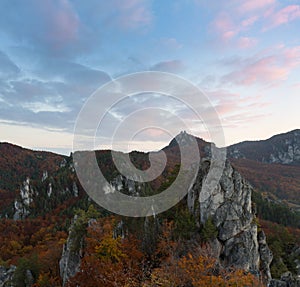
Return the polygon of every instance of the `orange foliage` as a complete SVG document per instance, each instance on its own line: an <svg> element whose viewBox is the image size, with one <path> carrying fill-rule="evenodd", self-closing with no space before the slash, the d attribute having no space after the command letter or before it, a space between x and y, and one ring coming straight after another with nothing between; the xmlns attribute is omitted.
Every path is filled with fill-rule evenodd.
<svg viewBox="0 0 300 287"><path fill-rule="evenodd" d="M142 273L140 267L142 261L143 255L138 249L139 244L135 238L131 236L127 238L113 237L113 228L114 220L110 219L99 220L93 224L88 229L88 233L86 241L85 253L80 266L80 272L76 274L74 278L69 281L67 286L78 286L84 282L84 287L104 286L102 287L119 286L138 286L140 279L141 281Z"/></svg>
<svg viewBox="0 0 300 287"><path fill-rule="evenodd" d="M55 223L58 219L54 218L51 220L47 221L39 219L29 219L21 221L17 221L6 219L0 220L0 239L1 243L0 248L0 261L4 261L8 263L17 265L18 258L23 257L28 258L34 253L38 255L38 262L41 276L45 276L46 273L50 282L58 281L57 285L53 284L49 286L61 286L59 276L59 268L58 263L61 256L62 246L67 236L65 232L55 230ZM35 285L38 286L47 286L49 285Z"/></svg>

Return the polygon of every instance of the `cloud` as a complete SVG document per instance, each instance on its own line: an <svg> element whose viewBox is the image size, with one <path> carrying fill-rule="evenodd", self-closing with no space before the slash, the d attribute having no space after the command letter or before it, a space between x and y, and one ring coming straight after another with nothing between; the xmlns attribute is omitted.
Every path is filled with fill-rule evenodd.
<svg viewBox="0 0 300 287"><path fill-rule="evenodd" d="M0 93L1 97L0 114L0 120L7 120L15 123L19 122L20 124L25 123L30 126L41 127L47 129L60 129L66 131L72 132L74 123L78 113L82 107L85 101L97 88L111 80L110 76L102 71L90 68L86 66L66 61L59 60L42 62L40 67L36 67L35 73L29 77L25 75L14 80L10 79L0 79Z"/></svg>
<svg viewBox="0 0 300 287"><path fill-rule="evenodd" d="M233 16L234 12L232 13L227 12L223 11L223 12L219 13L216 18L212 21L210 25L210 29L209 29L216 38L219 46L221 41L221 47L223 48L227 46L233 47L237 47L241 49L247 49L256 46L258 40L253 37L245 36L246 32L257 22L258 18L257 16L252 16L245 18L240 18L236 16Z"/></svg>
<svg viewBox="0 0 300 287"><path fill-rule="evenodd" d="M80 13L82 22L85 24L92 33L100 31L102 35L108 31L111 33L117 33L116 29L123 32L146 28L153 22L153 15L151 7L151 1L147 0L116 0L104 1L92 0L88 1L74 0L73 4L76 10Z"/></svg>
<svg viewBox="0 0 300 287"><path fill-rule="evenodd" d="M118 21L121 27L132 28L149 25L152 21L152 14L148 7L148 1L134 0L114 0L115 4L114 2L115 9L119 11L120 15Z"/></svg>
<svg viewBox="0 0 300 287"><path fill-rule="evenodd" d="M237 44L239 48L244 49L255 47L257 44L258 40L254 38L248 37L241 37L237 40Z"/></svg>
<svg viewBox="0 0 300 287"><path fill-rule="evenodd" d="M226 5L221 5L214 19L211 21L208 32L215 38L219 48L221 42L221 47L224 48L228 47L233 48L246 49L255 47L258 43L259 33L264 32L300 19L300 5L292 4L290 6L276 0L251 0L242 2L235 0L226 1Z"/></svg>
<svg viewBox="0 0 300 287"><path fill-rule="evenodd" d="M248 1L243 1L242 4L239 0L238 3L239 4L237 10L237 11L241 13L257 12L259 10L263 10L272 5L276 3L276 0L246 0Z"/></svg>
<svg viewBox="0 0 300 287"><path fill-rule="evenodd" d="M47 129L52 128L58 128L64 130L71 130L70 120L75 117L71 111L71 107L70 103L66 103L63 98L59 95L55 89L55 84L35 81L20 81L10 81L9 90L2 86L0 88L0 94L2 94L2 102L0 106L0 121L4 120L14 124L19 123L20 125L37 126Z"/></svg>
<svg viewBox="0 0 300 287"><path fill-rule="evenodd" d="M289 5L275 12L274 9L271 9L265 13L265 16L269 22L264 28L263 31L267 31L267 30L275 28L281 25L286 24L300 18L300 5Z"/></svg>
<svg viewBox="0 0 300 287"><path fill-rule="evenodd" d="M223 42L227 42L239 33L239 28L234 24L233 19L230 15L224 12L222 12L215 18L211 24L213 29L217 34L217 35L222 41Z"/></svg>
<svg viewBox="0 0 300 287"><path fill-rule="evenodd" d="M47 0L43 1L33 0L29 0L25 2L5 0L0 3L0 28L17 42L19 44L26 45L39 51L53 55L59 55L69 53L79 44L79 37L80 21L72 6L68 0ZM16 15L21 15L20 17L16 17Z"/></svg>
<svg viewBox="0 0 300 287"><path fill-rule="evenodd" d="M30 102L32 103L27 103L21 104L23 108L27 109L33 112L33 113L48 112L54 112L63 113L71 111L69 110L71 109L67 107L62 104L51 105L50 103L38 102Z"/></svg>
<svg viewBox="0 0 300 287"><path fill-rule="evenodd" d="M258 19L258 16L256 15L254 16L250 16L252 17L247 18L241 22L242 26L245 27L249 27L253 25Z"/></svg>
<svg viewBox="0 0 300 287"><path fill-rule="evenodd" d="M107 1L89 0L91 1L49 0L42 1L36 0L29 0L25 2L16 0L4 0L0 2L0 32L2 32L13 42L15 46L23 46L39 54L43 54L47 56L63 58L69 58L80 56L85 52L95 51L103 46L108 38L112 38L120 36L127 32L138 31L142 30L151 25L153 17L151 9L151 2L148 0L115 0Z"/></svg>
<svg viewBox="0 0 300 287"><path fill-rule="evenodd" d="M299 89L300 87L300 83L294 83L296 84L292 84L291 87L293 90L294 88Z"/></svg>
<svg viewBox="0 0 300 287"><path fill-rule="evenodd" d="M230 63L236 68L231 72L222 77L223 84L228 83L232 83L238 85L252 85L257 84L270 86L274 84L278 84L282 81L287 79L292 70L300 65L300 45L292 48L283 47L279 47L277 51L268 55L255 55L255 56L242 59L238 59L234 62Z"/></svg>
<svg viewBox="0 0 300 287"><path fill-rule="evenodd" d="M284 80L287 78L288 72L287 68L278 65L277 58L272 56L271 56L260 59L258 59L250 64L228 74L222 78L222 83L230 82L239 85L250 85L259 83L262 84L270 84L270 82L274 82L280 80Z"/></svg>
<svg viewBox="0 0 300 287"><path fill-rule="evenodd" d="M168 61L163 61L156 64L151 67L150 70L155 71L169 72L174 73L178 73L182 72L185 68L185 66L183 62L179 60L172 60Z"/></svg>
<svg viewBox="0 0 300 287"><path fill-rule="evenodd" d="M159 44L164 46L166 48L170 50L177 50L182 48L183 46L183 44L179 43L177 39L175 38L161 38L159 42Z"/></svg>
<svg viewBox="0 0 300 287"><path fill-rule="evenodd" d="M206 93L214 104L216 110L221 120L223 128L241 128L242 126L249 125L254 122L266 116L264 108L269 106L270 104L264 100L263 96L259 95L251 95L246 97L241 94L232 92L228 90L222 89L216 90L207 90Z"/></svg>
<svg viewBox="0 0 300 287"><path fill-rule="evenodd" d="M6 54L0 51L0 79L16 76L20 71L19 67L13 62L11 60Z"/></svg>

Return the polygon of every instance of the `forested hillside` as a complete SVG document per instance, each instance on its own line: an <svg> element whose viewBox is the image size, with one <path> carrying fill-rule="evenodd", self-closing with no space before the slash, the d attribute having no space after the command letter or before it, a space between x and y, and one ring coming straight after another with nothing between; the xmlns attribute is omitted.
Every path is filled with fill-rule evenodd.
<svg viewBox="0 0 300 287"><path fill-rule="evenodd" d="M82 188L76 176L72 158L45 152L36 152L5 143L0 145L0 174L1 178L0 231L0 286L33 286L37 287L56 286L141 286L145 287L168 286L266 286L272 277L294 285L293 277L280 277L283 273L289 271L295 276L300 273L299 215L296 211L299 200L299 166L260 162L250 159L231 159L232 165L227 161L220 183L204 197L201 193L201 188L210 164L210 143L197 139L201 156L206 159L201 164L197 177L184 199L171 209L161 214L142 218L133 218L117 216L94 204ZM138 183L122 177L114 165L110 151L96 151L99 166L109 182L116 187L122 185L122 193L144 196L161 192L173 183L180 169L180 154L177 142L189 142L191 135L182 133L164 149L167 156L167 165L161 175L150 183ZM135 152L130 153L130 159L136 167L142 170L149 168L149 153Z"/></svg>

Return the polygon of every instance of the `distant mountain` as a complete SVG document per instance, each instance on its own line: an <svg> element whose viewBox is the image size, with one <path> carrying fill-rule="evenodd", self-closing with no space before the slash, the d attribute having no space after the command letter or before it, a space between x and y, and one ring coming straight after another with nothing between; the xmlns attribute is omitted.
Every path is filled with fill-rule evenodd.
<svg viewBox="0 0 300 287"><path fill-rule="evenodd" d="M256 189L272 200L280 201L284 201L290 206L300 211L300 130L297 129L286 133L275 135L267 140L255 141L247 141L229 146L227 150L227 155L232 163L251 183Z"/></svg>
<svg viewBox="0 0 300 287"><path fill-rule="evenodd" d="M43 172L47 172L52 173L60 168L60 165L65 161L67 157L53 153L49 152L41 151L35 151L28 149L23 148L19 146L8 143L0 143L0 190L13 191L18 188L23 181L28 177L32 179L42 179Z"/></svg>
<svg viewBox="0 0 300 287"><path fill-rule="evenodd" d="M35 216L45 214L49 212L63 202L68 199L74 196L74 193L78 194L75 175L71 167L71 158L50 152L40 151L35 151L23 148L19 146L8 143L0 143L0 216L8 216L18 219L30 214Z"/></svg>
<svg viewBox="0 0 300 287"><path fill-rule="evenodd" d="M300 166L294 165L286 165L274 163L273 164L267 163L262 163L257 161L246 159L229 159L233 165L256 189L270 198L276 200L280 201L284 201L290 205L290 206L300 210Z"/></svg>
<svg viewBox="0 0 300 287"><path fill-rule="evenodd" d="M275 163L293 165L300 165L300 129L298 129L285 133L276 135L266 140L256 141L247 141L235 144L228 147L228 157L236 159L246 159L253 160L265 163Z"/></svg>

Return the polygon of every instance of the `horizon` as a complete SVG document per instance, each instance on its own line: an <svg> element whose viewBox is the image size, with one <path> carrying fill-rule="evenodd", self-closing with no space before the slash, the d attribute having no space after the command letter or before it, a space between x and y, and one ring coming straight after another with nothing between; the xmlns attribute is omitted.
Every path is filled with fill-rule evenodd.
<svg viewBox="0 0 300 287"><path fill-rule="evenodd" d="M22 148L27 149L34 151L48 152L58 154L58 155L69 156L74 152L79 151L94 151L98 150L99 151L103 151L107 150L110 151L112 150L118 152L123 152L125 151L119 150L115 150L108 148L101 149L87 150L80 150L72 151L74 150L66 151L61 151L61 153L59 148L53 149L41 148L39 149L23 146L16 143L9 142L5 141L0 141L0 144L8 144L17 146ZM290 133L295 131L300 130L300 128L296 129L290 130L289 131L285 131L281 133L272 135L265 138L260 139L248 140L247 139L225 146L227 148L230 146L241 143L246 142L256 142L268 140L275 136ZM161 147L161 148L154 150L137 150L133 149L125 152L125 153L138 152L144 153L157 152L168 146L173 139L175 139L175 137L168 142L164 143ZM192 134L188 134L190 135L201 140L205 141L209 143L213 143L208 141L204 139ZM182 130L178 135L183 132Z"/></svg>
<svg viewBox="0 0 300 287"><path fill-rule="evenodd" d="M84 2L76 0L67 0L14 2L6 0L0 2L0 142L7 142L35 150L43 150L68 155L73 149L74 131L80 112L97 89L123 76L144 71L170 73L187 80L202 92L218 117L224 138L224 145L228 146L246 140L263 140L275 135L299 128L300 118L297 102L300 85L300 40L297 35L300 27L300 6L298 1L283 2L278 0L252 0L241 2L235 0L207 3L201 0L179 1L121 0ZM182 90L179 98L172 97L172 93L157 93L147 90L136 94L124 94L124 98L111 105L99 123L92 142L100 149L114 148L121 151L140 150L144 152L161 149L176 134L183 130L211 142L211 134L209 129L210 113L198 114L182 100L187 97ZM107 94L101 97L101 107L108 105L111 95ZM117 138L117 142L112 142L117 129L123 126L127 123ZM203 105L200 97L195 106ZM133 131L127 137L127 130Z"/></svg>

